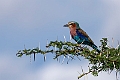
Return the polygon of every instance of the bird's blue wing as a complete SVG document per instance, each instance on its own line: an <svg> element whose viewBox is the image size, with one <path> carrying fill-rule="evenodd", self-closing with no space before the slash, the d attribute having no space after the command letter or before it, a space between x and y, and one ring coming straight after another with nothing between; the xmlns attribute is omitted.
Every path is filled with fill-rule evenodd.
<svg viewBox="0 0 120 80"><path fill-rule="evenodd" d="M74 37L76 38L78 43L81 43L84 42L82 43L90 46L94 49L99 53L100 53L100 50L98 48L90 38L87 34L87 33L82 30L83 29L78 29L77 31L76 29L76 34L78 34ZM78 41L78 39L79 39L79 40Z"/></svg>
<svg viewBox="0 0 120 80"><path fill-rule="evenodd" d="M76 32L78 36L86 41L90 42L94 43L93 42L87 34L86 32L81 29L77 29Z"/></svg>

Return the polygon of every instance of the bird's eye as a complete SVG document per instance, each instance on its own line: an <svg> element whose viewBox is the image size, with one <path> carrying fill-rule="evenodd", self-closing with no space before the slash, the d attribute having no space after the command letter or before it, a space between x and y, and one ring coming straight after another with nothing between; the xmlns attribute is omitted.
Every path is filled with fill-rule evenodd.
<svg viewBox="0 0 120 80"><path fill-rule="evenodd" d="M73 25L73 23L72 23L68 25Z"/></svg>

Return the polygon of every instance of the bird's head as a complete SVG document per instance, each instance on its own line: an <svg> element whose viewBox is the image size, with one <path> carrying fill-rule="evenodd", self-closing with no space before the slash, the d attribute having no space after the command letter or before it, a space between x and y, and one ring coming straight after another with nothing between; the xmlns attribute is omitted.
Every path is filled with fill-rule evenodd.
<svg viewBox="0 0 120 80"><path fill-rule="evenodd" d="M65 24L64 27L69 27L71 30L71 28L80 29L80 28L78 23L74 21L70 21L70 22L67 23L69 24Z"/></svg>

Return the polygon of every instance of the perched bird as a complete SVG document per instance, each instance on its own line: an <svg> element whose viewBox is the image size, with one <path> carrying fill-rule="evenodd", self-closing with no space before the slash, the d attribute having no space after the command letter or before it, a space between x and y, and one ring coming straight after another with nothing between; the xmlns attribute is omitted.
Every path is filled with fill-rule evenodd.
<svg viewBox="0 0 120 80"><path fill-rule="evenodd" d="M69 23L63 26L65 27L69 27L71 36L78 44L81 44L82 42L82 44L90 46L94 49L99 53L100 53L100 50L98 48L87 34L86 32L81 29L78 23L74 21L69 21L71 22L67 22Z"/></svg>

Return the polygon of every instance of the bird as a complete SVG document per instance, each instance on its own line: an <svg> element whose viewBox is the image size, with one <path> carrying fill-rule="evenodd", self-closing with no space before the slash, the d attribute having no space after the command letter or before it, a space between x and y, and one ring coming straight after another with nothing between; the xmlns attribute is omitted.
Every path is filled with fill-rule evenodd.
<svg viewBox="0 0 120 80"><path fill-rule="evenodd" d="M100 51L97 46L96 46L92 40L84 30L80 28L82 27L79 26L79 23L75 21L69 21L68 23L63 26L65 27L69 27L71 36L78 44L82 44L87 45L91 47L97 51L99 54L100 52Z"/></svg>

